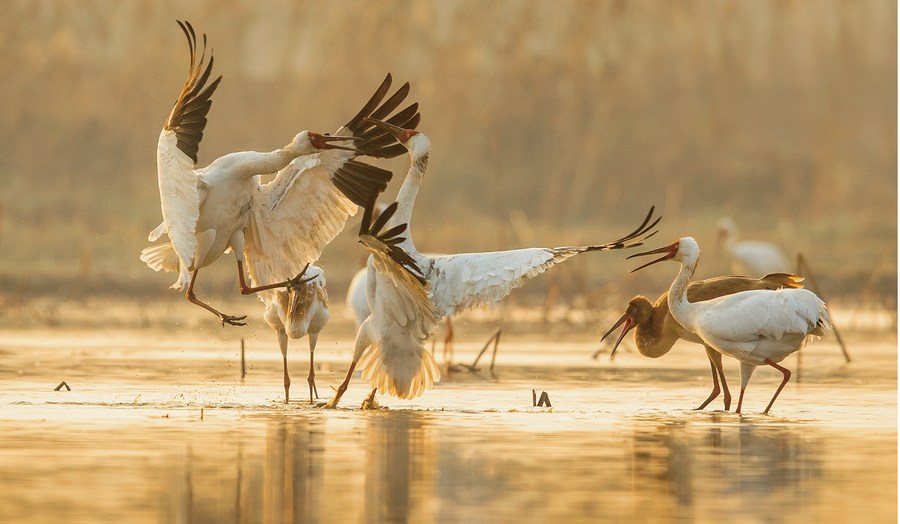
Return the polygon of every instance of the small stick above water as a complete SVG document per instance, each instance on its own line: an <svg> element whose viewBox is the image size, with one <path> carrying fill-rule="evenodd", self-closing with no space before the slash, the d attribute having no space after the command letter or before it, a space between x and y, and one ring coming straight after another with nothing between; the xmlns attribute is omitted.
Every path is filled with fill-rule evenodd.
<svg viewBox="0 0 900 524"><path fill-rule="evenodd" d="M245 339L242 337L240 341L240 346L241 368L241 379L243 383L246 375L245 356Z"/></svg>
<svg viewBox="0 0 900 524"><path fill-rule="evenodd" d="M54 391L60 391L64 386L66 389L66 391L71 391L71 389L68 384L64 381L62 381L55 389L54 387Z"/></svg>

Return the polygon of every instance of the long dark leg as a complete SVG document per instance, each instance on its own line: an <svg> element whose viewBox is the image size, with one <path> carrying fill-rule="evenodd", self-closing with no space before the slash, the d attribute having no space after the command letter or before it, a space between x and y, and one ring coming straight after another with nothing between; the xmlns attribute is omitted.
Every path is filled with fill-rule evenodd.
<svg viewBox="0 0 900 524"><path fill-rule="evenodd" d="M277 288L285 288L312 280L316 277L301 280L302 275L304 274L309 265L304 266L303 270L296 276L285 281L261 286L253 287L247 285L244 275L244 271L242 261L238 260L237 262L239 275L240 293L244 295L252 294L261 291Z"/></svg>
<svg viewBox="0 0 900 524"><path fill-rule="evenodd" d="M740 392L738 404L735 413L740 414L741 412L742 403L744 395L745 389L746 388L742 387Z"/></svg>
<svg viewBox="0 0 900 524"><path fill-rule="evenodd" d="M724 405L726 412L730 409L732 398L730 391L728 387L722 363L722 354L711 348L708 348L708 355L716 369L718 373L723 391Z"/></svg>
<svg viewBox="0 0 900 524"><path fill-rule="evenodd" d="M246 325L246 322L242 322L247 316L233 316L224 314L196 298L193 290L199 269L195 269L192 274L192 277L188 288L185 294L187 300L196 305L200 306L209 311L218 317L224 326L226 324L240 326Z"/></svg>
<svg viewBox="0 0 900 524"><path fill-rule="evenodd" d="M763 361L769 365L782 372L783 376L783 379L776 391L770 402L763 413L763 414L767 414L774 403L774 402L786 384L789 380L791 376L791 371L779 365L767 358Z"/></svg>
<svg viewBox="0 0 900 524"><path fill-rule="evenodd" d="M711 370L713 381L713 388L707 399L698 407L694 410L702 410L712 401L717 398L721 391L719 386L718 371L713 360L711 353L713 350L707 346L706 350Z"/></svg>

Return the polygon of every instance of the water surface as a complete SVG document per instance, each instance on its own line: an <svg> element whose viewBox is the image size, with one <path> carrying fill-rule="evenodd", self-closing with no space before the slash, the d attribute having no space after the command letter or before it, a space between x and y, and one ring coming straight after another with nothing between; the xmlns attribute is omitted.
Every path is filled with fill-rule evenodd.
<svg viewBox="0 0 900 524"><path fill-rule="evenodd" d="M380 397L386 409L364 412L357 409L369 388L356 376L340 410L322 410L305 401L306 344L292 343L293 398L289 405L282 404L280 357L270 332L133 329L0 331L0 428L0 522L587 522L716 522L897 522L897 466L896 337L849 337L855 361L846 365L832 338L805 349L802 372L785 388L768 417L760 414L781 378L774 370L758 368L748 389L743 416L724 411L719 399L702 412L693 410L709 393L710 379L702 348L685 344L658 361L625 350L611 363L606 354L593 361L594 337L507 336L501 343L495 373L454 373L415 402ZM320 337L318 387L325 396L341 380L352 345L351 332ZM457 343L456 361L469 361L483 343L475 338ZM239 336L247 336L249 375L240 381ZM548 392L553 408L532 407L532 390ZM738 367L725 359L731 385L738 388ZM64 379L73 391L52 391ZM797 370L793 356L782 364Z"/></svg>

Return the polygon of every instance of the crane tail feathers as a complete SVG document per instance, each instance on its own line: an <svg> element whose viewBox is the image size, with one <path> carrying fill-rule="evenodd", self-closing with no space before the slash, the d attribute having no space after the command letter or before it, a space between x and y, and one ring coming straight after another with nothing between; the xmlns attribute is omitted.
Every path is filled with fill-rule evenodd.
<svg viewBox="0 0 900 524"><path fill-rule="evenodd" d="M413 399L419 397L441 379L440 369L432 354L421 346L385 351L383 343L376 343L371 346L360 361L360 366L363 371L363 379L368 380L373 388L378 388L382 393L386 393L402 399Z"/></svg>

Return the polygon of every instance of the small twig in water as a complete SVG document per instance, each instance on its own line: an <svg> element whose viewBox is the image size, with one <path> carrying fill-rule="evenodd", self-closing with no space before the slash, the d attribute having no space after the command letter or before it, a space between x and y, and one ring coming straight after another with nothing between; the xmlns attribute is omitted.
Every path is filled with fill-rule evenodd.
<svg viewBox="0 0 900 524"><path fill-rule="evenodd" d="M485 353L493 341L493 349L490 368L489 369L492 376L496 376L494 372L495 363L498 345L502 331L501 328L497 328L489 338L479 353L474 360L471 365L461 363L449 366L450 371L458 371L464 369L470 372L475 373L479 371L477 365L480 359Z"/></svg>
<svg viewBox="0 0 900 524"><path fill-rule="evenodd" d="M64 381L63 381L53 390L56 391L61 391L62 388L65 387L67 392L68 391L72 391L68 384Z"/></svg>
<svg viewBox="0 0 900 524"><path fill-rule="evenodd" d="M240 345L241 367L241 379L243 383L246 375L245 356L245 339L242 337L240 341Z"/></svg>
<svg viewBox="0 0 900 524"><path fill-rule="evenodd" d="M541 395L538 401L537 406L538 407L552 407L549 398L549 396L545 390Z"/></svg>
<svg viewBox="0 0 900 524"><path fill-rule="evenodd" d="M802 253L798 253L797 258L797 272L802 276L809 280L809 286L812 290L817 295L823 300L825 300L816 283L815 279L807 262ZM834 334L842 352L847 364L852 361L847 351L846 346L841 336L832 319L832 331ZM798 353L798 358L800 358L800 353Z"/></svg>

